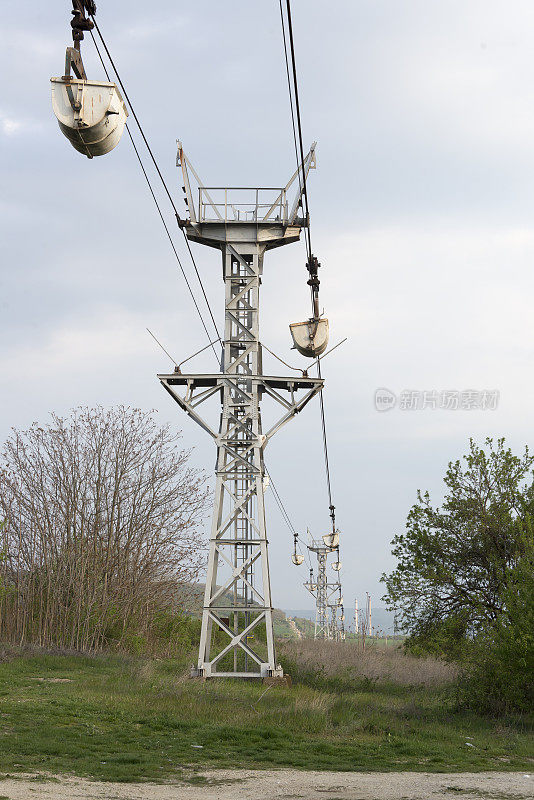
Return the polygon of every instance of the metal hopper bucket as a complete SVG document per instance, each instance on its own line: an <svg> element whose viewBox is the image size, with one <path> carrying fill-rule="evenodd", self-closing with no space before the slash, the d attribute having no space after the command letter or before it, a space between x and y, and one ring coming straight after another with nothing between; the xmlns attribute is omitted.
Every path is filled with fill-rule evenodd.
<svg viewBox="0 0 534 800"><path fill-rule="evenodd" d="M108 153L117 145L122 135L128 114L127 109L118 89L114 83L93 81L65 77L51 79L52 91L52 106L61 130L77 150L90 158Z"/></svg>
<svg viewBox="0 0 534 800"><path fill-rule="evenodd" d="M319 356L325 351L328 344L329 334L329 328L328 319L310 319L304 322L290 324L290 330L294 343L294 347L304 356L313 358Z"/></svg>
<svg viewBox="0 0 534 800"><path fill-rule="evenodd" d="M333 549L337 548L339 545L339 535L338 531L333 533L324 535L322 536L325 546L329 547Z"/></svg>

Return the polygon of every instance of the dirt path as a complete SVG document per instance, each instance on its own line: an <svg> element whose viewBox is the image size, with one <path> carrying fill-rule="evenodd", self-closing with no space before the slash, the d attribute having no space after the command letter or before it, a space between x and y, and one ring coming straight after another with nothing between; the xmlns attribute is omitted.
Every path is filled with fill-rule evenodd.
<svg viewBox="0 0 534 800"><path fill-rule="evenodd" d="M194 776L193 780L204 781L204 785L181 782L163 785L148 784L101 783L66 777L40 782L28 776L17 778L0 776L0 800L28 800L32 799L61 800L451 800L532 800L534 796L534 773L480 773L440 774L418 773L352 773L302 772L294 770L264 771L241 771L219 770Z"/></svg>

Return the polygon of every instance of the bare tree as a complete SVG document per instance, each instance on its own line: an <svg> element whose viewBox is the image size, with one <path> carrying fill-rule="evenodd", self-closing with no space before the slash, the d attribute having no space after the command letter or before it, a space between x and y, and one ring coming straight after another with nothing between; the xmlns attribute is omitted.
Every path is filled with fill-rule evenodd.
<svg viewBox="0 0 534 800"><path fill-rule="evenodd" d="M195 580L202 562L203 542L200 529L207 498L204 474L188 466L190 452L179 448L179 434L157 424L152 413L120 406L109 410L100 407L74 409L66 419L53 414L51 422L43 427L35 423L26 431L14 430L4 445L0 468L0 515L6 522L0 533L0 637L13 641L27 641L83 649L98 649L125 636L133 628L148 634L155 614L183 601L183 588Z"/></svg>

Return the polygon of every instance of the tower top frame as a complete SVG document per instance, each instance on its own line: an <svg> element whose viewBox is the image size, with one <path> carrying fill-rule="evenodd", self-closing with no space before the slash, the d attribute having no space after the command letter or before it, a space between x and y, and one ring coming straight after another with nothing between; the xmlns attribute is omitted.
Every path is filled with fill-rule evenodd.
<svg viewBox="0 0 534 800"><path fill-rule="evenodd" d="M315 143L313 142L306 157L284 187L207 186L203 183L184 150L181 142L177 140L177 166L182 167L183 187L189 218L178 223L185 229L189 239L218 249L224 242L257 242L267 250L298 241L301 229L309 224L309 220L300 215L304 183L310 170L316 168ZM197 185L192 183L190 173Z"/></svg>

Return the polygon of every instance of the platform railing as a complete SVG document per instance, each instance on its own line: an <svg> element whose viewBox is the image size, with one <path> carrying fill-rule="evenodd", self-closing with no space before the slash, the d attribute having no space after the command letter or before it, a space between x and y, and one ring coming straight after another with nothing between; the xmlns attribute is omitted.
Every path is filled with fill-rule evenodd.
<svg viewBox="0 0 534 800"><path fill-rule="evenodd" d="M250 223L267 222L286 224L288 217L288 205L285 188L209 187L201 186L198 190L199 194L198 207L198 218L200 222Z"/></svg>

